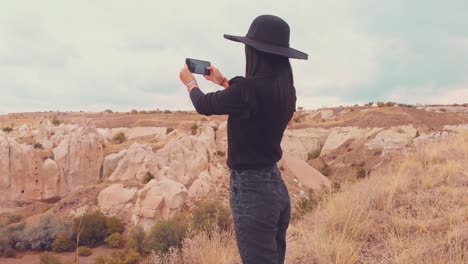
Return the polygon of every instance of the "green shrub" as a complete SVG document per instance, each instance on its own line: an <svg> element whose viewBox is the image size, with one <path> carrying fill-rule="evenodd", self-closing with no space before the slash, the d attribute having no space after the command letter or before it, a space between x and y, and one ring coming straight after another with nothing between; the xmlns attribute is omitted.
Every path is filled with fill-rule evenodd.
<svg viewBox="0 0 468 264"><path fill-rule="evenodd" d="M79 229L81 229L79 241L79 245L85 245L93 247L103 244L106 236L107 235L106 218L100 211L94 211L96 212L86 213L79 217L74 219L73 232L73 237L77 237ZM80 223L80 217L81 219L81 226Z"/></svg>
<svg viewBox="0 0 468 264"><path fill-rule="evenodd" d="M128 140L127 139L127 138L124 132L121 131L114 135L113 140L114 141L119 143L120 144Z"/></svg>
<svg viewBox="0 0 468 264"><path fill-rule="evenodd" d="M132 109L134 110L131 110L131 114L138 114L138 111L136 109Z"/></svg>
<svg viewBox="0 0 468 264"><path fill-rule="evenodd" d="M116 233L123 233L125 229L125 225L124 224L119 218L115 217L107 217L106 220L106 225L107 235L110 235Z"/></svg>
<svg viewBox="0 0 468 264"><path fill-rule="evenodd" d="M387 102L386 101L385 106L389 106L390 107L396 105L396 103L394 102Z"/></svg>
<svg viewBox="0 0 468 264"><path fill-rule="evenodd" d="M311 150L308 154L308 160L314 159L319 157L321 152L320 149L316 149L318 150L312 150L314 151Z"/></svg>
<svg viewBox="0 0 468 264"><path fill-rule="evenodd" d="M205 231L209 230L212 226L216 226L220 230L227 230L231 228L231 217L229 208L223 205L218 201L208 201L193 211L193 228L197 231Z"/></svg>
<svg viewBox="0 0 468 264"><path fill-rule="evenodd" d="M156 223L151 229L149 233L146 237L144 243L145 251L150 252L154 250L156 252L166 252L172 247L180 247L184 239L187 235L189 224L187 218L183 215L178 215L172 219L166 220L161 220Z"/></svg>
<svg viewBox="0 0 468 264"><path fill-rule="evenodd" d="M79 256L82 256L86 257L92 255L92 250L88 247L84 246L80 246L79 248L78 246L78 252Z"/></svg>
<svg viewBox="0 0 468 264"><path fill-rule="evenodd" d="M355 170L356 174L356 178L362 178L366 177L367 173L364 167L362 166L357 166Z"/></svg>
<svg viewBox="0 0 468 264"><path fill-rule="evenodd" d="M55 117L52 121L52 125L56 126L60 125L60 121L56 118Z"/></svg>
<svg viewBox="0 0 468 264"><path fill-rule="evenodd" d="M385 103L383 102L378 102L376 103L378 107L384 107L385 105Z"/></svg>
<svg viewBox="0 0 468 264"><path fill-rule="evenodd" d="M63 252L72 251L75 249L76 245L71 238L71 234L67 232L63 232L63 233L58 234L56 238L54 240L52 244L52 247L53 251L58 252Z"/></svg>
<svg viewBox="0 0 468 264"><path fill-rule="evenodd" d="M127 243L128 248L135 249L138 253L142 254L145 253L144 248L144 243L146 235L142 227L140 226L135 226L131 231L129 237L130 237Z"/></svg>
<svg viewBox="0 0 468 264"><path fill-rule="evenodd" d="M62 264L56 255L49 252L45 252L40 255L40 264Z"/></svg>
<svg viewBox="0 0 468 264"><path fill-rule="evenodd" d="M11 127L3 127L2 131L3 129L3 132L8 133L9 133L13 131L13 128Z"/></svg>
<svg viewBox="0 0 468 264"><path fill-rule="evenodd" d="M117 248L121 247L124 243L124 241L122 235L119 233L113 233L104 240L107 245L112 248Z"/></svg>
<svg viewBox="0 0 468 264"><path fill-rule="evenodd" d="M442 112L447 112L447 109L446 108L445 108L438 109Z"/></svg>
<svg viewBox="0 0 468 264"><path fill-rule="evenodd" d="M17 237L15 239L15 248L23 250L52 250L52 246L53 242L58 235L65 232L69 232L70 228L64 221L58 218L51 214L46 214L40 218L39 223L35 225L31 225L27 227L23 230L17 233Z"/></svg>
<svg viewBox="0 0 468 264"><path fill-rule="evenodd" d="M113 114L113 111L109 109L107 109L103 112Z"/></svg>
<svg viewBox="0 0 468 264"><path fill-rule="evenodd" d="M174 128L170 127L169 126L166 130L166 134L168 134L172 132L173 130L174 132Z"/></svg>
<svg viewBox="0 0 468 264"><path fill-rule="evenodd" d="M170 114L173 112L169 110L164 110L164 114Z"/></svg>

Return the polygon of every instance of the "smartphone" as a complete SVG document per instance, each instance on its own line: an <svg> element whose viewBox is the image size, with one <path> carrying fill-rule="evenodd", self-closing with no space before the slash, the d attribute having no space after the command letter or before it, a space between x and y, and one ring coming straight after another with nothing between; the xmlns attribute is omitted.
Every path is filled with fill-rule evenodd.
<svg viewBox="0 0 468 264"><path fill-rule="evenodd" d="M186 63L190 71L191 72L197 74L206 75L210 75L210 70L206 68L208 67L212 64L210 62L206 61L199 60L190 58L186 58Z"/></svg>

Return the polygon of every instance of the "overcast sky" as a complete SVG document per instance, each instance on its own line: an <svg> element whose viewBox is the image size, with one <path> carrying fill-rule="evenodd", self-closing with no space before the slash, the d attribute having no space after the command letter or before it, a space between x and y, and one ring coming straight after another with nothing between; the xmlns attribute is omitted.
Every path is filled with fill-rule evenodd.
<svg viewBox="0 0 468 264"><path fill-rule="evenodd" d="M228 77L244 74L245 65L244 48L241 44L225 40L223 34L245 35L251 22L259 14L273 14L284 18L291 27L291 46L309 54L309 61L292 60L299 106L311 108L390 100L407 103L468 103L468 1L462 0L361 0L293 1L277 0L223 1L219 0L163 1L108 1L100 0L60 1L44 0L38 1L2 0L0 10L0 112L58 110L71 110L100 111L109 108L115 110L148 109L193 109L178 75L186 57L209 60ZM198 78L202 90L209 92L218 89L202 78Z"/></svg>

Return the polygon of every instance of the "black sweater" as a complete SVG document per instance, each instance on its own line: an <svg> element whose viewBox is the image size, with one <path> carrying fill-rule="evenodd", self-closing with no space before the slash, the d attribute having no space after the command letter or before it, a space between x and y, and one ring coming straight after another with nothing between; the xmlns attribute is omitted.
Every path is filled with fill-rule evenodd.
<svg viewBox="0 0 468 264"><path fill-rule="evenodd" d="M190 97L194 106L199 114L208 115L229 115L227 127L228 143L228 154L227 165L232 169L256 169L265 167L273 164L280 160L282 156L282 152L280 144L283 136L283 133L295 110L296 97L294 96L293 104L285 113L279 109L275 96L271 87L273 83L273 76L266 77L252 78L235 77L229 81L230 86L223 90L205 94L198 88L191 89Z"/></svg>

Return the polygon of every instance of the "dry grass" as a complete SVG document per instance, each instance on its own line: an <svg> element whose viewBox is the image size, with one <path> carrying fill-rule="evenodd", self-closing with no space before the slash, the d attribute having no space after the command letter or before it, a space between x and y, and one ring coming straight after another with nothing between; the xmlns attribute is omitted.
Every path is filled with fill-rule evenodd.
<svg viewBox="0 0 468 264"><path fill-rule="evenodd" d="M468 173L465 169L468 162L468 133L449 141L429 146L376 172L371 178L361 181L353 186L347 186L346 190L333 196L319 209L291 227L287 259L289 263L402 263L468 263Z"/></svg>
<svg viewBox="0 0 468 264"><path fill-rule="evenodd" d="M350 264L355 263L394 263L398 264L417 263L437 264L442 263L468 263L468 172L465 168L468 163L468 132L456 138L426 147L373 173L372 177L344 187L342 192L334 194L326 199L318 209L291 225L288 234L288 247L286 263ZM223 234L216 233L210 237L203 233L185 241L182 249L165 255L152 255L150 263L240 263L233 233Z"/></svg>
<svg viewBox="0 0 468 264"><path fill-rule="evenodd" d="M204 232L187 239L184 242L181 250L172 250L166 254L151 254L149 262L153 264L232 264L241 263L235 242L233 231L227 232L217 232L213 231L208 233Z"/></svg>

